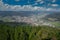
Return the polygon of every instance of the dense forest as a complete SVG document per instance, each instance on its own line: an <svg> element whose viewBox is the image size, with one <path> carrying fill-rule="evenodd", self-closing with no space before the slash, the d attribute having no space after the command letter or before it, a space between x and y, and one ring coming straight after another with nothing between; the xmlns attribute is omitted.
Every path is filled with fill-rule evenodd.
<svg viewBox="0 0 60 40"><path fill-rule="evenodd" d="M7 25L4 23L5 24L1 23L0 24L0 40L60 40L60 29L46 26L36 26L24 25L19 25L15 26Z"/></svg>

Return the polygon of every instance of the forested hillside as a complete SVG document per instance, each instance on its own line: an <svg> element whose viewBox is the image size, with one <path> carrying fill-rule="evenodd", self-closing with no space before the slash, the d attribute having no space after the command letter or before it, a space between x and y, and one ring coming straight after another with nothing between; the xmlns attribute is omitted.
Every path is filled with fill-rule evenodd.
<svg viewBox="0 0 60 40"><path fill-rule="evenodd" d="M3 24L4 23L0 24L0 40L60 40L60 29L46 26L36 26L24 25L20 25L14 26L4 24L6 23ZM7 24L8 24L8 23L7 22Z"/></svg>

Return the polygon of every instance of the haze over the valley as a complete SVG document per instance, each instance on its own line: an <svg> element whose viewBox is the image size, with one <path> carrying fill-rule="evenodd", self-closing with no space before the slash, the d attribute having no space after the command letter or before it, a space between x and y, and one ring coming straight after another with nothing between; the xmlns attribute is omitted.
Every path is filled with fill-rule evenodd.
<svg viewBox="0 0 60 40"><path fill-rule="evenodd" d="M55 21L55 17L53 20L51 16L51 15L54 16L51 14L55 14L53 12L47 13L49 12L41 12L29 11L22 11L18 12L12 11L3 11L5 12L1 11L0 14L0 21L7 22L19 22L17 23L23 22L34 25L38 26L39 25L44 25L56 27L52 24L51 25L52 19L55 23L54 19ZM50 18L48 18L48 15L50 15ZM57 15L56 16L57 18Z"/></svg>

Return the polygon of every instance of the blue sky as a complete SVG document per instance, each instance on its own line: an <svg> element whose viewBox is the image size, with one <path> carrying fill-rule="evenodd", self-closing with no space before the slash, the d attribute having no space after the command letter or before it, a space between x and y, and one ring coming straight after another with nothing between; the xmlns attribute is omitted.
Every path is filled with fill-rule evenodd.
<svg viewBox="0 0 60 40"><path fill-rule="evenodd" d="M19 1L14 0L10 0L6 1L8 0L3 0L3 2L8 4L11 5L25 5L34 4L35 2L35 0L17 0ZM28 2L29 2L29 3L28 4Z"/></svg>
<svg viewBox="0 0 60 40"><path fill-rule="evenodd" d="M6 11L6 10L10 11L11 10L14 11L15 10L18 11L18 8L21 11L22 10L23 11L23 10L26 10L27 11L27 10L38 10L41 11L42 10L42 11L46 11L47 10L48 11L54 10L57 11L58 8L58 11L60 11L60 0L0 0L0 11ZM26 9L27 9L27 10Z"/></svg>
<svg viewBox="0 0 60 40"><path fill-rule="evenodd" d="M39 6L43 6L43 5L47 6L49 4L56 4L60 5L60 0L39 0L41 1L37 0L39 1L35 0L4 0L2 1L6 4L13 5L28 5ZM32 5L36 3L37 3L36 5ZM40 5L40 3L41 3L41 4Z"/></svg>

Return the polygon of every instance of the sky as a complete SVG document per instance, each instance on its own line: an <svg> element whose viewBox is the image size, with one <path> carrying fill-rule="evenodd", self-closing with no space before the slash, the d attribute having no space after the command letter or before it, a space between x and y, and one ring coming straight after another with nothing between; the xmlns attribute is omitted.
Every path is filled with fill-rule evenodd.
<svg viewBox="0 0 60 40"><path fill-rule="evenodd" d="M0 11L60 11L60 0L0 0Z"/></svg>

